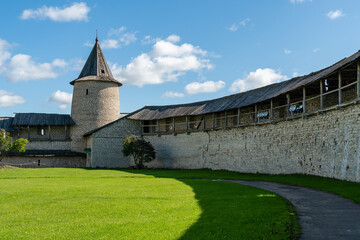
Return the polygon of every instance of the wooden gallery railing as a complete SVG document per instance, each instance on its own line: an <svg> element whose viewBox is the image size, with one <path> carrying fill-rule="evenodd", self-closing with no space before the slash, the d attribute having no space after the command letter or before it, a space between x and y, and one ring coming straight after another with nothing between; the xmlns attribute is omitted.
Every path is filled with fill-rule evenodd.
<svg viewBox="0 0 360 240"><path fill-rule="evenodd" d="M342 70L337 72L337 86L330 88L327 78L332 74L319 80L317 87L319 90L318 94L315 93L307 95L307 89L314 88L314 84L303 87L292 92L298 95L295 99L291 100L291 93L284 94L282 102L278 98L270 99L267 104L261 103L257 103L253 105L242 108L234 109L215 113L211 113L203 115L175 117L148 121L142 121L142 134L146 135L150 134L166 134L187 133L199 131L204 131L256 125L270 123L304 117L348 105L352 104L356 104L360 102L360 64L357 62L356 71L356 79L352 78L347 85L343 85Z"/></svg>

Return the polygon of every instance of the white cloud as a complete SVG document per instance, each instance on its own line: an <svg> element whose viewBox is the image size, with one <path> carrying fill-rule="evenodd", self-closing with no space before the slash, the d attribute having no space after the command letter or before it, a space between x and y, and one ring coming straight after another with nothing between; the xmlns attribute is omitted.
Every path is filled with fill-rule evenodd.
<svg viewBox="0 0 360 240"><path fill-rule="evenodd" d="M292 51L288 49L284 49L284 53L287 54L291 54Z"/></svg>
<svg viewBox="0 0 360 240"><path fill-rule="evenodd" d="M0 38L0 73L4 74L7 79L11 82L15 82L32 80L39 79L50 78L54 78L58 76L58 72L55 72L55 68L65 68L68 64L65 60L61 59L56 59L49 63L39 63L34 61L30 55L22 54L17 54L12 56L8 50L12 46L6 41Z"/></svg>
<svg viewBox="0 0 360 240"><path fill-rule="evenodd" d="M250 18L247 18L243 20L238 23L236 23L232 24L229 28L229 30L234 32L238 30L241 26L245 27L246 26L249 21L250 23Z"/></svg>
<svg viewBox="0 0 360 240"><path fill-rule="evenodd" d="M341 11L343 10L337 10L335 11L329 11L327 14L328 17L333 20L344 16L346 15Z"/></svg>
<svg viewBox="0 0 360 240"><path fill-rule="evenodd" d="M152 44L157 43L155 42L162 40L159 38L153 38L149 35L145 36L141 41L142 44ZM174 38L173 40L175 40Z"/></svg>
<svg viewBox="0 0 360 240"><path fill-rule="evenodd" d="M299 3L303 3L307 1L311 2L313 0L290 0L290 2L294 4Z"/></svg>
<svg viewBox="0 0 360 240"><path fill-rule="evenodd" d="M10 44L6 41L2 39L0 39L0 73L2 68L2 67L6 60L8 60L11 56L10 52L8 52L8 48L10 48Z"/></svg>
<svg viewBox="0 0 360 240"><path fill-rule="evenodd" d="M7 107L19 104L22 104L26 102L26 101L23 97L13 94L15 93L4 91L5 90L0 90L0 107Z"/></svg>
<svg viewBox="0 0 360 240"><path fill-rule="evenodd" d="M103 41L102 40L101 47L104 49L110 49L115 48L115 49L120 47L120 45L118 41L113 39L107 39Z"/></svg>
<svg viewBox="0 0 360 240"><path fill-rule="evenodd" d="M173 82L177 81L179 76L183 75L189 71L200 71L203 69L211 69L213 65L209 64L209 60L204 58L207 52L197 47L187 43L177 45L166 40L158 40L153 46L152 52L144 53L135 58L126 66L124 68L115 64L112 67L112 71L115 77L122 83L136 85L140 87L147 84L161 84L165 82L173 81Z"/></svg>
<svg viewBox="0 0 360 240"><path fill-rule="evenodd" d="M54 21L60 22L81 21L88 21L88 13L90 12L90 8L83 2L79 3L73 3L72 6L59 8L59 7L46 6L36 9L30 9L24 10L20 18L24 20L31 19L44 19L48 18Z"/></svg>
<svg viewBox="0 0 360 240"><path fill-rule="evenodd" d="M314 54L315 53L319 51L320 49L321 48L316 48L314 49L313 50Z"/></svg>
<svg viewBox="0 0 360 240"><path fill-rule="evenodd" d="M250 72L246 77L242 79L238 79L234 81L229 89L232 92L243 92L252 89L275 83L288 79L287 75L282 75L281 72L275 70L270 68L265 68L263 69L259 68L254 72Z"/></svg>
<svg viewBox="0 0 360 240"><path fill-rule="evenodd" d="M169 91L167 92L165 92L162 96L162 97L175 98L181 98L185 97L185 94L184 93Z"/></svg>
<svg viewBox="0 0 360 240"><path fill-rule="evenodd" d="M180 41L180 37L177 35L172 35L168 36L166 40L173 43L176 43Z"/></svg>
<svg viewBox="0 0 360 240"><path fill-rule="evenodd" d="M109 38L102 41L100 46L104 49L115 49L119 48L123 46L126 46L136 41L137 40L136 36L136 32L124 32L126 31L126 27L122 26L122 27L115 29L110 29L108 35ZM90 45L88 42L83 45L87 44L86 45L86 46Z"/></svg>
<svg viewBox="0 0 360 240"><path fill-rule="evenodd" d="M53 59L52 66L57 67L63 68L67 66L68 64L65 60L61 59L55 59L54 61Z"/></svg>
<svg viewBox="0 0 360 240"><path fill-rule="evenodd" d="M59 109L66 110L71 103L72 99L72 94L70 93L65 92L58 90L55 92L54 92L48 100L48 101L53 103L58 104Z"/></svg>
<svg viewBox="0 0 360 240"><path fill-rule="evenodd" d="M18 54L13 56L8 64L7 64L5 73L8 80L12 82L26 81L31 80L49 78L54 78L58 76L58 74L54 72L53 68L54 66L50 63L37 63L33 61L31 56L23 54Z"/></svg>
<svg viewBox="0 0 360 240"><path fill-rule="evenodd" d="M212 81L207 81L202 83L200 82L194 82L186 85L185 88L185 92L189 95L191 95L201 93L211 93L216 92L220 90L226 86L225 82L221 81L216 81L218 82Z"/></svg>

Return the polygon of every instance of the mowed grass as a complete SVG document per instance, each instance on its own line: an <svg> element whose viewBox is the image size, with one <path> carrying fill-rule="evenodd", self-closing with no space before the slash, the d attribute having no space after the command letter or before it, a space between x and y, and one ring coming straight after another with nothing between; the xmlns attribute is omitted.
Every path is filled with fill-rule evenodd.
<svg viewBox="0 0 360 240"><path fill-rule="evenodd" d="M190 179L213 175L213 171L206 170L184 171L146 170L142 171L132 170L51 169L29 169L8 168L0 170L0 239L190 239L294 239L299 233L297 218L293 208L288 201L268 191L232 183Z"/></svg>

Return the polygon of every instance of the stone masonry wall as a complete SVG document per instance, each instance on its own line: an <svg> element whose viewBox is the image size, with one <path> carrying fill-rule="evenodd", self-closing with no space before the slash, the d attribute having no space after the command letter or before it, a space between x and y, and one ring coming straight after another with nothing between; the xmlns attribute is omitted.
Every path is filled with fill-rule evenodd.
<svg viewBox="0 0 360 240"><path fill-rule="evenodd" d="M166 168L199 168L222 169L241 172L280 174L299 173L330 177L360 182L360 105L353 105L345 108L326 112L303 119L302 118L270 124L203 132L197 132L189 134L165 135L158 136L154 135L145 137L146 140L151 142L157 152L157 157L156 161L149 163L147 167Z"/></svg>
<svg viewBox="0 0 360 240"><path fill-rule="evenodd" d="M10 156L12 157L7 157L2 160L1 164L10 165L12 165L18 167L38 168L53 167L61 167L65 168L84 167L86 166L86 159L83 157L73 157L75 156L68 157L62 156L64 157L58 156Z"/></svg>
<svg viewBox="0 0 360 240"><path fill-rule="evenodd" d="M194 169L199 168L222 169L241 172L280 174L300 173L330 177L360 182L360 105L351 105L344 108L328 111L305 118L299 118L287 121L281 121L275 124L265 124L236 128L195 132L189 134L181 133L175 135L169 134L144 136L144 138L152 143L157 153L157 159L146 165L151 168L171 168ZM140 128L139 122L126 119L122 119L100 130L93 134L91 166L112 168L129 167L134 163L130 159L123 157L121 152L123 137L128 134L139 134Z"/></svg>
<svg viewBox="0 0 360 240"><path fill-rule="evenodd" d="M140 122L123 118L99 130L92 135L91 162L91 167L96 168L126 168L132 165L134 165L131 161L131 157L124 157L122 153L122 146L124 138L128 135L140 135Z"/></svg>

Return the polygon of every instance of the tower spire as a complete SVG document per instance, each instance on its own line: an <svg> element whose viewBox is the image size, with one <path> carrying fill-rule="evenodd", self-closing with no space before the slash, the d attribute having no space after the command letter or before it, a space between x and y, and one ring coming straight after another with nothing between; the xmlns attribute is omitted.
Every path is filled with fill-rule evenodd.
<svg viewBox="0 0 360 240"><path fill-rule="evenodd" d="M96 42L98 42L98 30L96 28Z"/></svg>

